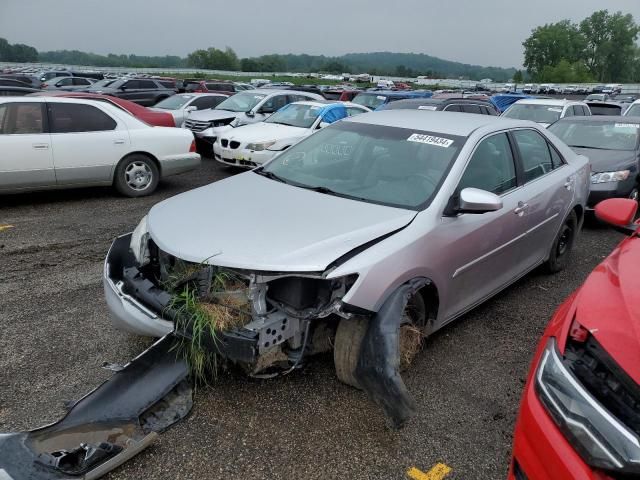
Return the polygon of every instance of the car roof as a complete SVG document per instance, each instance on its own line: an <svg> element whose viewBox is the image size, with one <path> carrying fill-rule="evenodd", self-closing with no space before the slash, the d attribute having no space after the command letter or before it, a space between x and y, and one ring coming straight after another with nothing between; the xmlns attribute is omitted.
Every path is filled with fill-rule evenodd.
<svg viewBox="0 0 640 480"><path fill-rule="evenodd" d="M496 107L487 100L466 97L450 97L436 98L430 97L428 98L418 98L404 99L391 103L394 105L420 106L421 105L439 105L447 103L465 103L489 105L495 108Z"/></svg>
<svg viewBox="0 0 640 480"><path fill-rule="evenodd" d="M474 131L483 127L492 126L496 129L513 128L525 126L532 127L534 122L515 120L502 117L487 115L469 114L465 113L421 110L399 110L382 110L350 117L344 121L426 131L440 132L458 136L468 136Z"/></svg>
<svg viewBox="0 0 640 480"><path fill-rule="evenodd" d="M570 100L564 99L522 99L515 102L518 104L544 105L559 106L564 106L570 104L584 104L583 101Z"/></svg>
<svg viewBox="0 0 640 480"><path fill-rule="evenodd" d="M640 124L640 117L632 116L606 115L595 115L591 116L576 116L566 117L557 121L556 123L562 122L566 123L570 122L595 123L599 122L608 121L614 123L621 123L625 124L632 123L636 123Z"/></svg>

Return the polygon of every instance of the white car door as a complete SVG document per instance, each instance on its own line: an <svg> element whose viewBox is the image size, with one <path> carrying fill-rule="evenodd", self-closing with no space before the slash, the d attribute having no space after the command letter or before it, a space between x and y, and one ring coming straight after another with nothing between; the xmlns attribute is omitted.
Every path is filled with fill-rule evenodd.
<svg viewBox="0 0 640 480"><path fill-rule="evenodd" d="M115 164L127 153L130 142L126 126L103 110L94 105L79 103L47 102L50 127L54 166L58 185L87 184L108 184Z"/></svg>
<svg viewBox="0 0 640 480"><path fill-rule="evenodd" d="M34 187L42 187L55 186L56 182L52 157L50 137L46 130L46 114L44 108L44 102L22 102L17 100L0 103L0 191Z"/></svg>

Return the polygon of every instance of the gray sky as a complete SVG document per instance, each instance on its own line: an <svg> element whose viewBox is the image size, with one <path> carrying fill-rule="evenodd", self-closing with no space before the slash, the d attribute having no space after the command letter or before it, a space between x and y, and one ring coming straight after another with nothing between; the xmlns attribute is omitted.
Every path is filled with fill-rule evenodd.
<svg viewBox="0 0 640 480"><path fill-rule="evenodd" d="M483 65L520 66L522 62L522 42L534 27L567 18L577 21L600 9L630 13L640 22L640 0L537 0L526 2L519 0L413 0L391 1L353 0L136 0L0 0L0 35L12 43L27 43L41 50L75 49L100 53L134 53L144 55L184 55L198 48L231 46L242 57L273 53L299 53L337 55L350 52L387 51L425 53L450 60Z"/></svg>

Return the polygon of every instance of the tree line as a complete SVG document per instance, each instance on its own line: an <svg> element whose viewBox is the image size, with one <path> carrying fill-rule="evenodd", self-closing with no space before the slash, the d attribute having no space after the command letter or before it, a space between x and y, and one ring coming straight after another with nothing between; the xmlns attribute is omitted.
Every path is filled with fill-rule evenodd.
<svg viewBox="0 0 640 480"><path fill-rule="evenodd" d="M22 44L10 44L5 38L0 38L0 61L5 62L34 62L38 60L38 51L33 47Z"/></svg>
<svg viewBox="0 0 640 480"><path fill-rule="evenodd" d="M185 58L177 56L145 56L130 54L113 54L103 55L75 50L66 50L38 52L35 48L20 44L11 45L4 39L0 38L0 61L19 62L38 62L66 65L83 65L104 68L114 67L135 68L172 68L189 67L212 70L221 70L251 72L318 72L339 74L347 72L352 73L368 73L372 75L385 75L411 78L422 75L432 78L465 78L475 80L491 78L497 81L506 81L514 74L515 70L496 67L485 67L449 61L424 54L381 52L348 54L334 57L321 55L293 54L271 54L248 58L239 58L232 48L228 47L221 49L213 47L194 51Z"/></svg>
<svg viewBox="0 0 640 480"><path fill-rule="evenodd" d="M524 65L533 81L561 83L600 82L640 82L640 48L636 42L640 33L640 26L636 24L632 15L619 12L611 14L606 10L600 10L578 23L565 20L535 28L530 36L523 42L524 50Z"/></svg>

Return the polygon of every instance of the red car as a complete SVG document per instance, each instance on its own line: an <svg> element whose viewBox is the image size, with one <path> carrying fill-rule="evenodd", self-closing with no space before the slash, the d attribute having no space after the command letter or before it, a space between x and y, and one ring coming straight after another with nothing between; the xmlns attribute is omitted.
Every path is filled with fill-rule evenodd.
<svg viewBox="0 0 640 480"><path fill-rule="evenodd" d="M595 209L596 217L629 234L604 261L592 272L583 285L560 306L547 328L537 349L526 385L515 430L513 456L508 476L512 480L617 479L640 478L640 276L637 271L640 264L640 222L632 223L639 203L629 199L607 199L598 204Z"/></svg>
<svg viewBox="0 0 640 480"><path fill-rule="evenodd" d="M148 108L127 100L102 94L93 93L71 92L43 92L42 93L32 94L40 96L58 96L74 98L84 98L107 102L120 109L125 111L135 117L150 125L155 126L175 127L175 122L173 117L170 113L153 111Z"/></svg>

